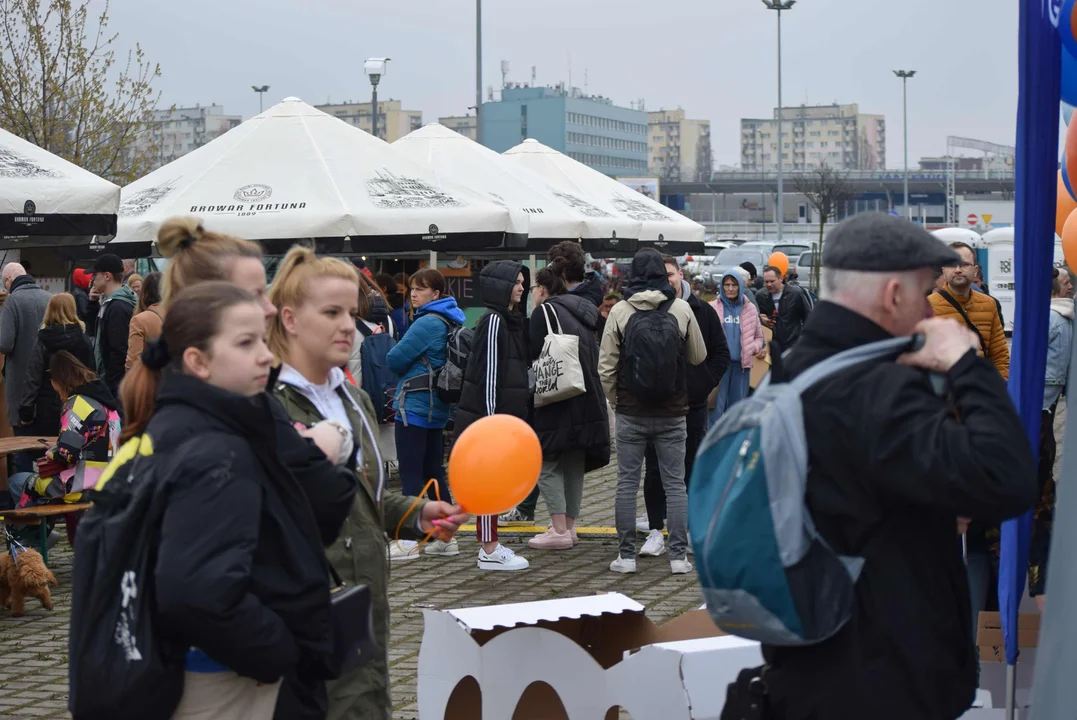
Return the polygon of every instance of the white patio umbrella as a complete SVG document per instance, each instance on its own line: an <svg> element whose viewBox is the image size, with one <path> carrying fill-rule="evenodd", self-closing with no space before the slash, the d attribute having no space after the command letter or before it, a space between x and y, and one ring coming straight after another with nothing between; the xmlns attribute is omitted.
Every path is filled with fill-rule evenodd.
<svg viewBox="0 0 1077 720"><path fill-rule="evenodd" d="M87 246L94 236L112 236L116 230L120 191L119 187L11 133L0 129L0 249Z"/></svg>
<svg viewBox="0 0 1077 720"><path fill-rule="evenodd" d="M616 249L632 252L631 242L638 237L642 227L641 223L586 204L582 199L570 197L568 192L551 188L545 179L505 157L440 124L431 123L396 141L393 146L408 156L433 168L440 176L442 172L472 189L484 193L495 202L509 207L515 227L527 233L527 250L543 252L559 242L581 240L585 251L600 254Z"/></svg>
<svg viewBox="0 0 1077 720"><path fill-rule="evenodd" d="M648 198L613 179L533 139L529 139L505 152L504 156L544 178L551 187L574 195L591 204L618 216L641 222L642 228L639 238L639 247L649 247L674 255L703 252L705 230L703 226Z"/></svg>
<svg viewBox="0 0 1077 720"><path fill-rule="evenodd" d="M123 188L114 252L129 257L117 245L152 243L162 222L175 215L195 215L203 219L206 228L261 242L271 254L281 253L297 241L312 239L326 251L377 252L437 251L462 252L502 247L509 227L508 210L403 155L382 140L293 98L288 98L223 135Z"/></svg>

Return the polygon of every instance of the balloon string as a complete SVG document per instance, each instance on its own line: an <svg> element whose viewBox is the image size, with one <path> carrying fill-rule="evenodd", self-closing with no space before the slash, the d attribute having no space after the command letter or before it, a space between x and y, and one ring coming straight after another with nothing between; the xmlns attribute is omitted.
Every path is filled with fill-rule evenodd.
<svg viewBox="0 0 1077 720"><path fill-rule="evenodd" d="M431 487L434 489L435 496L439 502L441 502L439 484L436 478L431 478L426 484L405 513L399 522L395 532L395 540L400 542L400 534L406 520L416 510ZM426 533L425 537L418 543L417 551L433 537L441 529L435 526L432 530ZM421 521L419 526L421 529Z"/></svg>

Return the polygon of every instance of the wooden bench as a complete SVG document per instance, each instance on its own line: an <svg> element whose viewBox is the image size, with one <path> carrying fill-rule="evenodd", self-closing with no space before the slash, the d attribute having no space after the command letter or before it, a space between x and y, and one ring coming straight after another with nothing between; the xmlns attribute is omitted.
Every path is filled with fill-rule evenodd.
<svg viewBox="0 0 1077 720"><path fill-rule="evenodd" d="M32 526L36 525L40 527L39 539L40 545L39 550L47 567L48 564L48 535L47 518L74 513L83 513L91 507L91 502L41 505L12 510L6 510L0 511L0 521L10 525L23 526Z"/></svg>

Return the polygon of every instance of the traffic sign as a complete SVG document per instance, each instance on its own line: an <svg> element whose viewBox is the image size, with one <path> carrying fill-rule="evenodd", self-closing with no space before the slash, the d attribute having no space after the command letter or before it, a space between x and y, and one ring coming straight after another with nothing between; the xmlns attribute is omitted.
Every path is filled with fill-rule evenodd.
<svg viewBox="0 0 1077 720"><path fill-rule="evenodd" d="M978 218L976 214L970 213L967 219L969 226L976 226L978 223Z"/></svg>
<svg viewBox="0 0 1077 720"><path fill-rule="evenodd" d="M990 225L991 219L993 218L993 214L984 214L983 217L984 224L985 226Z"/></svg>

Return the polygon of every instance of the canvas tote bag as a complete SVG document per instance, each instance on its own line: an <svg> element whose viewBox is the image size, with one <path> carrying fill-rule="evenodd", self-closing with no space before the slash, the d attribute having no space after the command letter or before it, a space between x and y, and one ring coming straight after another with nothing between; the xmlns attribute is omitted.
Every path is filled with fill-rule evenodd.
<svg viewBox="0 0 1077 720"><path fill-rule="evenodd" d="M543 313L547 328L547 333L540 356L534 362L532 368L536 378L534 402L536 407L540 407L576 397L586 392L585 378L579 356L579 337L564 333L556 311L544 303L539 306ZM556 325L556 333L551 325L550 318L551 313Z"/></svg>

